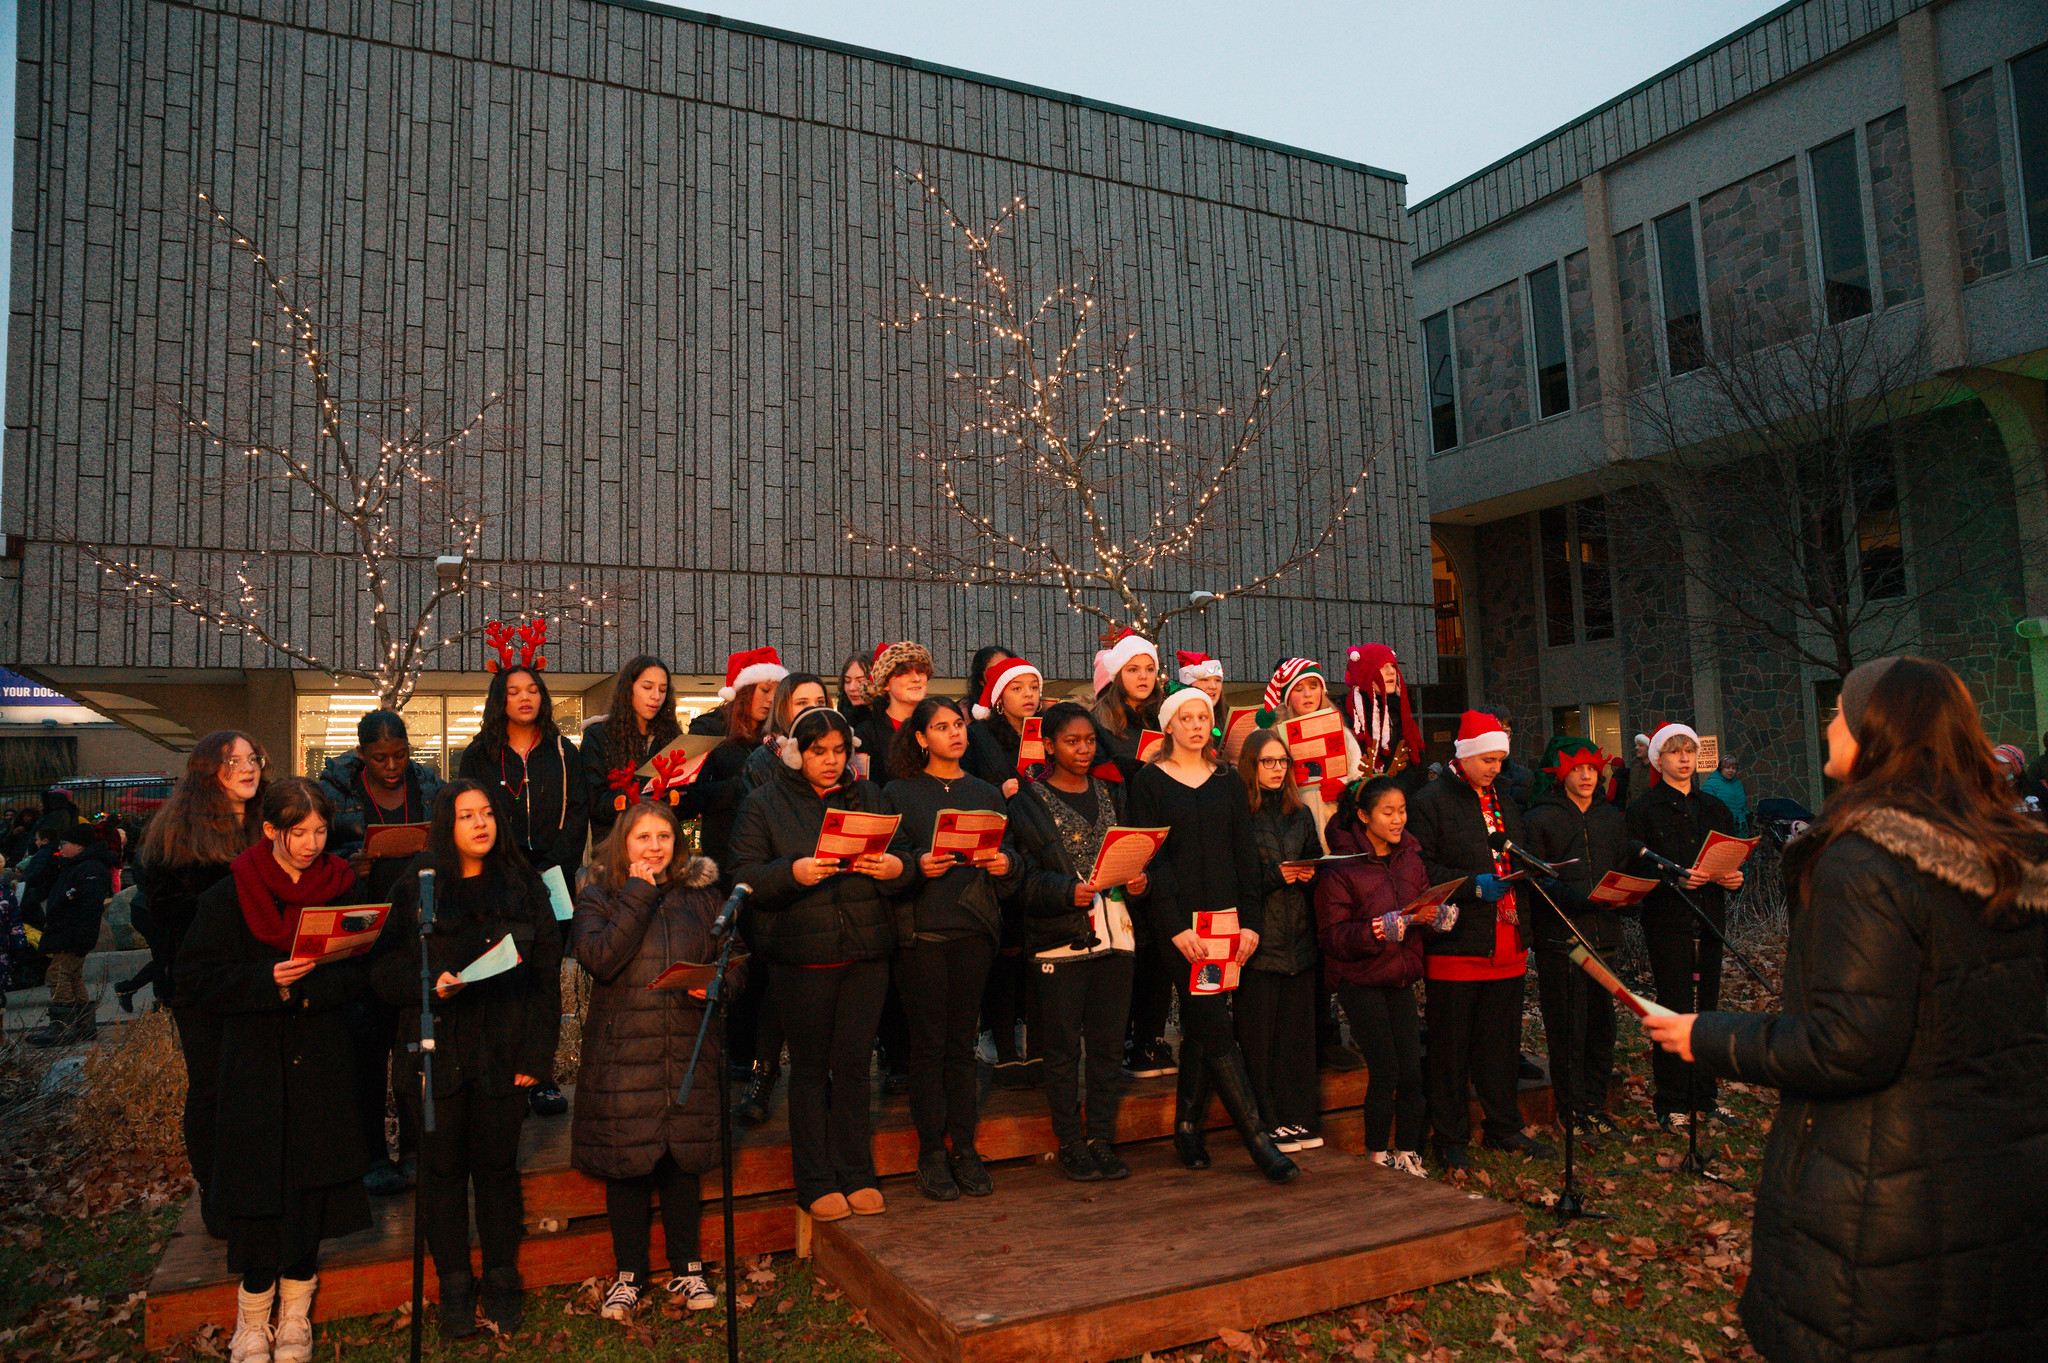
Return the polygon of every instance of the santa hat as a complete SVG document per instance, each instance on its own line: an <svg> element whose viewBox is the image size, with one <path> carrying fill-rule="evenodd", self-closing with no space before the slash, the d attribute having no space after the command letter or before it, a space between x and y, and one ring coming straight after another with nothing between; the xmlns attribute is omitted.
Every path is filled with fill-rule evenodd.
<svg viewBox="0 0 2048 1363"><path fill-rule="evenodd" d="M1509 738L1499 719L1490 713L1479 710L1467 710L1462 715L1454 752L1458 760L1496 752L1506 754L1510 748Z"/></svg>
<svg viewBox="0 0 2048 1363"><path fill-rule="evenodd" d="M1305 658L1291 658L1283 660L1276 668L1265 689L1262 699L1264 709L1275 714L1279 713L1292 689L1306 678L1312 677L1324 683L1327 697L1327 684L1319 665L1315 661Z"/></svg>
<svg viewBox="0 0 2048 1363"><path fill-rule="evenodd" d="M1157 665L1158 653L1155 644L1127 628L1107 648L1095 654L1093 676L1095 693L1100 694L1128 662L1137 657L1149 655Z"/></svg>
<svg viewBox="0 0 2048 1363"><path fill-rule="evenodd" d="M1177 689L1165 697L1160 706L1157 722L1161 731L1165 731L1176 713L1187 704L1198 702L1213 712L1213 707L1206 693L1192 686Z"/></svg>
<svg viewBox="0 0 2048 1363"><path fill-rule="evenodd" d="M935 672L931 656L921 644L905 641L886 645L877 653L871 666L868 684L870 690L879 693L895 673L909 669L920 668L928 674Z"/></svg>
<svg viewBox="0 0 2048 1363"><path fill-rule="evenodd" d="M1220 661L1200 652L1176 651L1177 677L1182 686L1194 686L1198 681L1208 678L1221 679L1225 672Z"/></svg>
<svg viewBox="0 0 2048 1363"><path fill-rule="evenodd" d="M1003 689L1026 676L1038 678L1043 683L1043 677L1039 670L1024 659L1012 656L986 671L983 687L978 702L971 707L974 718L986 720L996 711Z"/></svg>
<svg viewBox="0 0 2048 1363"><path fill-rule="evenodd" d="M1662 750L1673 739L1681 737L1690 739L1698 747L1698 735L1694 729L1684 724L1675 722L1668 722L1656 728L1649 738L1647 755L1650 763L1654 766L1658 761Z"/></svg>
<svg viewBox="0 0 2048 1363"><path fill-rule="evenodd" d="M717 693L722 701L731 701L740 689L764 682L777 683L788 675L788 670L781 665L777 651L771 646L729 654L725 686Z"/></svg>

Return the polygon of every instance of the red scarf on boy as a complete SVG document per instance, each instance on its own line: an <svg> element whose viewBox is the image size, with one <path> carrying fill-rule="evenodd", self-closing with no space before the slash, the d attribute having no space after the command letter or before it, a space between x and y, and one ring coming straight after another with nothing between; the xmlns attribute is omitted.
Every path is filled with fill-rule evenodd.
<svg viewBox="0 0 2048 1363"><path fill-rule="evenodd" d="M231 868L245 921L254 936L277 950L289 952L295 938L299 909L329 904L352 887L355 877L347 862L332 854L323 853L294 881L277 860L268 840L256 844L235 859Z"/></svg>

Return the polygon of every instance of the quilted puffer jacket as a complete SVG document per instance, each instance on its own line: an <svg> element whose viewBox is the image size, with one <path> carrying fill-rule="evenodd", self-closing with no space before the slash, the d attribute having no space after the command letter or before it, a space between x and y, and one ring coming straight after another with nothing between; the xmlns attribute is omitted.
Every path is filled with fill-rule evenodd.
<svg viewBox="0 0 2048 1363"><path fill-rule="evenodd" d="M1717 1075L1781 1090L1758 1181L1751 1274L1740 1308L1752 1342L1772 1363L1955 1363L2048 1359L2048 1025L2048 865L2033 864L2020 898L2021 927L1988 926L1982 910L1993 881L1978 850L1905 811L1881 809L1866 814L1813 859L1808 895L1793 917L1784 975L1783 1011L1775 1015L1710 1013L1696 1021L1692 1041L1696 1061Z"/></svg>

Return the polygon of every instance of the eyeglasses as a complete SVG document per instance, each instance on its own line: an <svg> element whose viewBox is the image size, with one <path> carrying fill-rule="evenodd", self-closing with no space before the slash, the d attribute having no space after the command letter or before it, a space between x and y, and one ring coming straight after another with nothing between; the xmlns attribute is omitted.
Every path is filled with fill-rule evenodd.
<svg viewBox="0 0 2048 1363"><path fill-rule="evenodd" d="M1261 758L1256 760L1259 766L1265 768L1284 768L1289 765L1290 759L1285 757L1276 758Z"/></svg>
<svg viewBox="0 0 2048 1363"><path fill-rule="evenodd" d="M267 767L267 761L264 757L231 757L223 760L221 768L231 773L238 773L246 771L261 771Z"/></svg>

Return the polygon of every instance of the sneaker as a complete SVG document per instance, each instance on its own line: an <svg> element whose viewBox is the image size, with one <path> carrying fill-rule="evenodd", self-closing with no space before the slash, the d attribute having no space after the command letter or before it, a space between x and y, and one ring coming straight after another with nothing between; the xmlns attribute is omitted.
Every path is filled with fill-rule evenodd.
<svg viewBox="0 0 2048 1363"><path fill-rule="evenodd" d="M1288 1128L1299 1149L1312 1149L1324 1147L1324 1139L1318 1134L1302 1126L1296 1125Z"/></svg>
<svg viewBox="0 0 2048 1363"><path fill-rule="evenodd" d="M1502 1139L1488 1139L1484 1143L1486 1149L1519 1154L1526 1158L1549 1159L1557 1157L1558 1152L1555 1147L1520 1132L1516 1132Z"/></svg>
<svg viewBox="0 0 2048 1363"><path fill-rule="evenodd" d="M1093 1158L1085 1142L1077 1141L1060 1146L1055 1158L1056 1166L1061 1174L1072 1181L1083 1182L1101 1181L1104 1176L1098 1164Z"/></svg>
<svg viewBox="0 0 2048 1363"><path fill-rule="evenodd" d="M641 1286L634 1272L621 1271L603 1299L599 1314L604 1319L623 1323L630 1322L637 1309L641 1295Z"/></svg>
<svg viewBox="0 0 2048 1363"><path fill-rule="evenodd" d="M1597 1152L1601 1145L1601 1132L1590 1120L1580 1117L1568 1118L1570 1134L1577 1145L1587 1152Z"/></svg>
<svg viewBox="0 0 2048 1363"><path fill-rule="evenodd" d="M971 1148L966 1151L954 1155L951 1160L952 1175L961 1192L973 1197L985 1197L994 1193L994 1185L978 1152Z"/></svg>
<svg viewBox="0 0 2048 1363"><path fill-rule="evenodd" d="M1398 1171L1422 1178L1429 1178L1420 1151L1400 1151L1395 1154L1392 1167Z"/></svg>
<svg viewBox="0 0 2048 1363"><path fill-rule="evenodd" d="M1163 1043L1155 1042L1126 1047L1125 1071L1135 1078L1153 1078L1176 1072L1161 1062L1158 1052L1164 1049Z"/></svg>
<svg viewBox="0 0 2048 1363"><path fill-rule="evenodd" d="M1269 1134L1276 1148L1283 1153L1296 1153L1302 1148L1293 1135L1295 1128L1287 1126L1281 1126L1273 1129Z"/></svg>
<svg viewBox="0 0 2048 1363"><path fill-rule="evenodd" d="M1113 1181L1128 1178L1131 1172L1128 1166L1117 1154L1112 1143L1103 1140L1096 1139L1087 1141L1088 1153L1104 1179Z"/></svg>
<svg viewBox="0 0 2048 1363"><path fill-rule="evenodd" d="M1717 1104L1711 1111L1701 1114L1706 1120L1716 1125L1725 1126L1738 1123L1742 1120L1739 1115L1729 1108Z"/></svg>
<svg viewBox="0 0 2048 1363"><path fill-rule="evenodd" d="M1364 1068L1365 1061L1358 1052L1341 1044L1332 1044L1321 1049L1319 1053L1319 1068L1337 1072L1353 1072Z"/></svg>
<svg viewBox="0 0 2048 1363"><path fill-rule="evenodd" d="M666 1286L666 1291L672 1296L679 1298L687 1309L694 1311L710 1309L716 1305L718 1298L704 1274L702 1262L691 1262L682 1274L671 1277Z"/></svg>
<svg viewBox="0 0 2048 1363"><path fill-rule="evenodd" d="M915 1176L916 1185L921 1194L932 1200L944 1202L959 1200L961 1190L953 1177L945 1150L934 1150L921 1154Z"/></svg>
<svg viewBox="0 0 2048 1363"><path fill-rule="evenodd" d="M1368 1151L1366 1157L1371 1163L1383 1168L1394 1169L1396 1165L1394 1152L1388 1151Z"/></svg>
<svg viewBox="0 0 2048 1363"><path fill-rule="evenodd" d="M1678 1135L1686 1134L1690 1125L1690 1117L1686 1112L1674 1111L1659 1114L1657 1119L1660 1126L1667 1133Z"/></svg>
<svg viewBox="0 0 2048 1363"><path fill-rule="evenodd" d="M1463 1170L1468 1171L1472 1168L1467 1147L1463 1144L1438 1146L1436 1150L1437 1162L1448 1172Z"/></svg>
<svg viewBox="0 0 2048 1363"><path fill-rule="evenodd" d="M1604 1137L1612 1138L1621 1136L1623 1132L1619 1124L1605 1112L1588 1113L1584 1119L1587 1125L1596 1130Z"/></svg>

